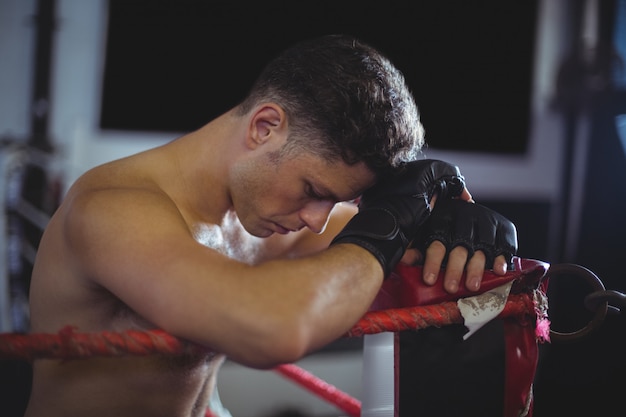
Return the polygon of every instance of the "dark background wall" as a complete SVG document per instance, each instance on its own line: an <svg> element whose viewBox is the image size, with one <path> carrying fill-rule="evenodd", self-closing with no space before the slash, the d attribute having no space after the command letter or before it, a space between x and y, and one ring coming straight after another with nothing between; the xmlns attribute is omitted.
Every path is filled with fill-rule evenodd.
<svg viewBox="0 0 626 417"><path fill-rule="evenodd" d="M490 154L494 157L524 157L528 151L532 119L531 96L537 47L537 20L542 1L480 1L394 2L372 5L355 1L333 2L278 2L246 5L233 2L110 0L98 128L103 130L181 132L192 130L235 104L244 94L263 64L281 49L300 39L331 32L351 33L380 48L402 69L417 99L431 149ZM581 264L598 274L608 288L626 292L626 279L621 262L626 251L624 236L626 229L626 156L615 125L615 115L626 113L624 90L612 83L614 14L618 1L600 1L600 47L593 62L583 61L577 34L582 30L585 1L567 1L565 29L573 35L563 51L562 73L554 75L555 95L551 110L562 123L563 167L562 200L492 195L480 202L511 218L519 229L520 256L556 263L569 262ZM419 384L401 400L402 416L460 415L455 404L463 403L463 415L497 415L502 399L502 360L501 329L492 324L468 343L459 345L460 329L423 331L416 340L408 340L409 354L403 356L404 367L413 371L403 385ZM623 314L607 317L604 324L585 339L574 343L542 345L536 384L535 416L618 414L626 409L622 393L626 392L626 322ZM555 280L550 284L551 318L556 329L575 328L590 317L579 305L586 290L580 282ZM28 390L29 370L25 364L2 362L0 366L0 387L8 415L18 415ZM584 176L572 184L581 163L573 157L580 136L587 138L588 148L583 154ZM577 193L584 195L572 228L570 196Z"/></svg>
<svg viewBox="0 0 626 417"><path fill-rule="evenodd" d="M101 118L99 123L103 129L187 131L226 111L241 99L265 63L281 50L297 41L329 33L345 33L354 35L383 50L404 73L421 109L422 117L427 127L430 146L447 149L501 153L524 153L527 147L530 119L530 103L537 10L537 1L504 3L492 0L471 3L456 1L424 2L391 2L385 7L367 7L359 1L278 2L271 5L252 3L244 7L235 2L163 1L129 1L112 0L110 4ZM451 114L456 121L450 124Z"/></svg>

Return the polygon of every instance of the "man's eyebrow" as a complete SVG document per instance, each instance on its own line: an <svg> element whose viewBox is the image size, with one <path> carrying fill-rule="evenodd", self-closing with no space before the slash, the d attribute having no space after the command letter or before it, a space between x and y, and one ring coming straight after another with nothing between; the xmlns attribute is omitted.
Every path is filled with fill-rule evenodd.
<svg viewBox="0 0 626 417"><path fill-rule="evenodd" d="M324 190L327 192L328 198L336 202L343 202L352 201L358 198L363 194L363 190L357 191L351 189L352 193L352 194L343 198L338 197L337 195L332 192L328 190Z"/></svg>

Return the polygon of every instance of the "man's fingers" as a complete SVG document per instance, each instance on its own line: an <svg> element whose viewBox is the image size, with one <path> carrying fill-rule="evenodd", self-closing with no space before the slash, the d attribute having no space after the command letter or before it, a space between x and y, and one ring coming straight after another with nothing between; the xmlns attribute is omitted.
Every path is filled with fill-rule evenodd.
<svg viewBox="0 0 626 417"><path fill-rule="evenodd" d="M436 281L444 258L446 254L446 247L439 241L433 241L426 250L426 255L423 270L423 279L426 284L433 285Z"/></svg>
<svg viewBox="0 0 626 417"><path fill-rule="evenodd" d="M405 252L403 256L399 262L403 263L407 265L417 265L423 261L423 256L419 250L414 248L410 248L405 251Z"/></svg>
<svg viewBox="0 0 626 417"><path fill-rule="evenodd" d="M478 250L474 254L470 259L467 264L466 269L466 281L465 286L471 291L477 291L480 287L482 280L484 272L485 267L486 257L483 251Z"/></svg>
<svg viewBox="0 0 626 417"><path fill-rule="evenodd" d="M502 275L501 276L506 274L508 270L508 263L504 255L500 255L495 258L493 266L493 272L498 275Z"/></svg>
<svg viewBox="0 0 626 417"><path fill-rule="evenodd" d="M468 261L468 250L462 246L457 246L449 252L444 278L444 289L450 293L457 293L463 274L466 274L465 287L471 291L479 291L485 270L486 256L483 251L477 250ZM426 284L433 285L436 281L440 271L442 263L446 255L446 248L440 241L434 241L427 249L423 269L423 279ZM498 275L505 275L508 270L508 264L504 255L499 255L495 260L493 266L494 273Z"/></svg>
<svg viewBox="0 0 626 417"><path fill-rule="evenodd" d="M474 203L474 201L471 194L467 188L464 188L460 196L459 195L459 199L469 202Z"/></svg>
<svg viewBox="0 0 626 417"><path fill-rule="evenodd" d="M465 247L457 246L449 253L444 279L444 289L450 293L456 293L458 289L465 267L467 261L468 251Z"/></svg>

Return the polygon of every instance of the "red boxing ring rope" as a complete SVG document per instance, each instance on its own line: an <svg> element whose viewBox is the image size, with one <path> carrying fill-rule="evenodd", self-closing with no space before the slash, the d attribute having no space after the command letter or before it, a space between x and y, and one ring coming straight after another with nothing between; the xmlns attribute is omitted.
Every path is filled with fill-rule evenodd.
<svg viewBox="0 0 626 417"><path fill-rule="evenodd" d="M0 334L0 359L18 359L30 361L38 358L53 359L78 359L99 356L111 357L132 355L141 356L153 354L178 355L183 354L203 354L211 351L208 348L177 338L161 330L140 331L130 330L119 332L80 333L68 325L56 334L20 334L12 333ZM432 326L441 327L447 325L464 323L456 302L443 302L439 304L367 312L346 334L345 337L357 337L367 334L416 330ZM329 402L352 417L360 417L361 402L293 364L279 365L274 370ZM514 317L522 321L535 317L535 308L531 296L525 293L509 295L504 309L497 317L502 318ZM207 417L213 415L207 410Z"/></svg>

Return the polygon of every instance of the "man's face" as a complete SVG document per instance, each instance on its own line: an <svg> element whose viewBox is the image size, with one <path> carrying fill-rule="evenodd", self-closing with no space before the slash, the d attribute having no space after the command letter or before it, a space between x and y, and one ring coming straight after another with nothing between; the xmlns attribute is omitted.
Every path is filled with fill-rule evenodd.
<svg viewBox="0 0 626 417"><path fill-rule="evenodd" d="M233 203L239 219L248 232L259 237L267 237L275 233L284 234L307 227L318 234L324 230L331 210L337 202L355 199L374 183L376 176L362 163L351 166L340 160L328 161L306 152L302 152L297 155L286 155L276 160L265 154L246 162L235 171L231 187Z"/></svg>

